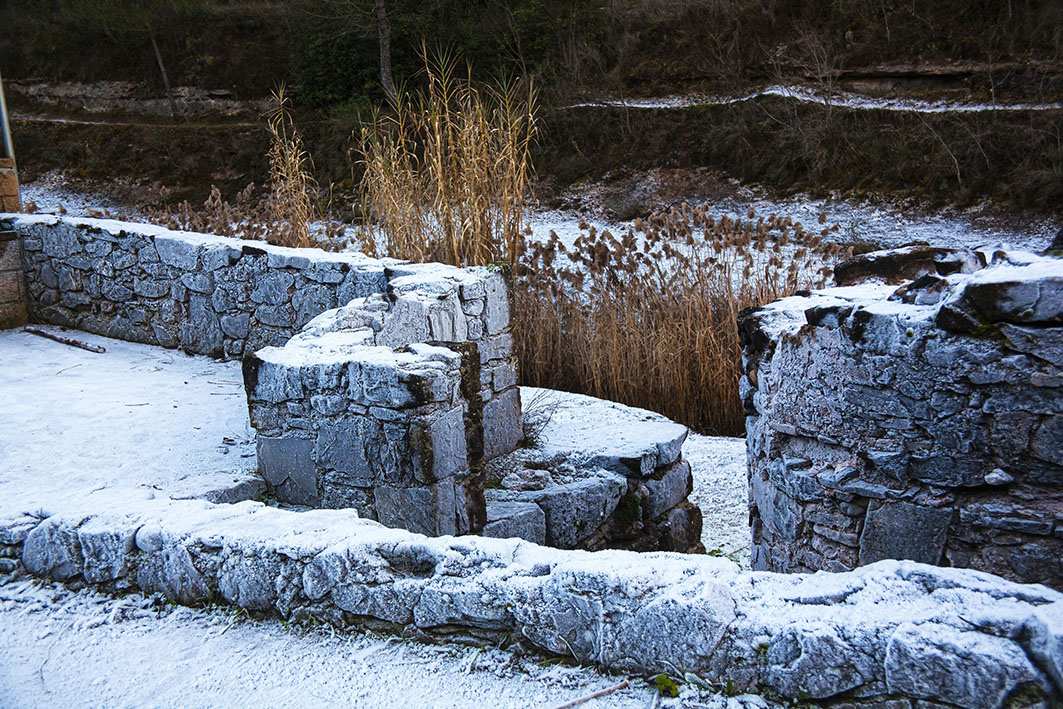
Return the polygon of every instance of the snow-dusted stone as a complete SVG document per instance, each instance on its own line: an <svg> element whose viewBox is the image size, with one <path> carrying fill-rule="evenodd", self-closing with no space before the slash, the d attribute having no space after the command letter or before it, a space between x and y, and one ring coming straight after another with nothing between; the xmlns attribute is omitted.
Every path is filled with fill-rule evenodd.
<svg viewBox="0 0 1063 709"><path fill-rule="evenodd" d="M651 519L658 517L685 500L693 489L692 471L689 463L685 461L680 461L668 467L660 474L658 479L651 478L646 480L641 484L646 488L647 494L643 502L645 516Z"/></svg>
<svg viewBox="0 0 1063 709"><path fill-rule="evenodd" d="M912 705L981 707L1054 706L1060 702L1059 612L1063 594L1038 585L1021 585L975 571L933 567L912 562L882 561L845 574L786 575L742 571L726 559L666 553L562 551L517 540L476 537L427 537L360 519L350 510L289 511L251 502L227 505L113 495L94 512L66 509L34 522L22 545L21 562L30 573L120 590L138 590L188 604L224 602L294 620L315 618L338 626L389 623L399 632L454 641L501 642L505 637L548 652L623 672L695 677L739 691L770 692L785 700L864 706Z"/></svg>
<svg viewBox="0 0 1063 709"><path fill-rule="evenodd" d="M594 398L574 395L565 397L550 405L549 417L540 434L544 441L542 448L545 455L578 453L587 458L588 465L601 467L626 475L646 477L678 460L689 429L656 413ZM536 390L530 389L534 396Z"/></svg>
<svg viewBox="0 0 1063 709"><path fill-rule="evenodd" d="M1037 608L1026 620L1024 628L1026 640L1025 645L1030 655L1055 683L1057 691L1063 696L1063 602L1057 602Z"/></svg>
<svg viewBox="0 0 1063 709"><path fill-rule="evenodd" d="M546 544L546 519L544 511L539 505L529 502L510 502L499 501L487 503L486 510L487 522L482 531L482 536L498 538L518 538L538 544Z"/></svg>
<svg viewBox="0 0 1063 709"><path fill-rule="evenodd" d="M385 292L387 267L398 262L346 253L329 253L316 249L290 249L259 242L175 231L148 225L105 220L12 214L4 219L33 249L25 249L30 311L38 321L75 327L90 332L225 358L236 358L267 344L281 344L313 317L341 302Z"/></svg>
<svg viewBox="0 0 1063 709"><path fill-rule="evenodd" d="M839 267L837 279L842 286L790 298L742 314L739 324L743 348L743 375L739 385L746 410L754 568L783 571L842 570L885 558L901 558L987 570L1014 579L1063 587L1063 455L1063 282L1063 260L1019 252L976 252L912 247L860 257Z"/></svg>
<svg viewBox="0 0 1063 709"><path fill-rule="evenodd" d="M989 636L979 632L960 630L935 622L921 624L905 623L894 631L887 644L885 665L886 685L891 693L909 697L936 700L972 709L987 709L1003 706L1009 698L1024 690L1045 696L1052 690L1045 677L1034 667L1021 647L1008 639ZM977 673L970 672L971 666L980 668Z"/></svg>
<svg viewBox="0 0 1063 709"><path fill-rule="evenodd" d="M518 499L536 503L545 512L546 544L553 547L572 549L602 525L615 509L623 493L627 488L626 480L622 476L602 470L598 476L589 477L567 485L552 486L540 491L523 493Z"/></svg>
<svg viewBox="0 0 1063 709"><path fill-rule="evenodd" d="M508 502L534 503L545 512L546 544L563 548L599 549L613 547L647 550L704 552L700 541L702 521L700 511L686 500L692 489L691 465L680 459L679 447L687 431L657 414L577 394L525 387L521 388L521 399L530 403L524 447L490 461L485 470L489 488L484 492L489 507ZM637 429L639 422L649 422L647 435L639 440L633 435L618 439L616 452L608 450L606 431ZM646 477L639 473L650 460L670 461L650 469ZM629 459L633 440L637 440L640 458ZM664 432L662 438L653 439L654 432Z"/></svg>
<svg viewBox="0 0 1063 709"><path fill-rule="evenodd" d="M309 450L298 481L288 473L288 464L276 457L260 457L260 468L269 488L283 501L330 507L354 507L367 517L427 534L462 534L479 531L486 521L482 481L474 471L483 460L512 451L521 436L520 400L514 377L507 385L469 395L484 373L492 380L495 372L514 366L510 359L485 359L484 353L467 339L471 322L485 328L482 312L463 307L462 288L484 291L499 276L487 268L460 269L437 264L409 265L387 269L387 293L364 296L312 317L301 332L280 347L265 347L244 360L244 374L252 420L261 438L306 440ZM262 298L269 299L269 282L287 289L294 282L288 274L276 274L259 286Z"/></svg>

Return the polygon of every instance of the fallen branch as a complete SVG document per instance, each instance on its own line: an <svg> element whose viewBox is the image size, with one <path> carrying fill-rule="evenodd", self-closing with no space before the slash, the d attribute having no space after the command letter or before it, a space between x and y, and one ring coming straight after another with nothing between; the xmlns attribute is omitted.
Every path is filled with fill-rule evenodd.
<svg viewBox="0 0 1063 709"><path fill-rule="evenodd" d="M80 348L95 353L105 353L106 349L102 346L94 345L78 340L59 335L31 326L26 326L23 331L33 334L67 345Z"/></svg>
<svg viewBox="0 0 1063 709"><path fill-rule="evenodd" d="M625 688L629 687L629 680L625 680L614 686L592 693L556 707L556 709L567 709L594 699L609 695Z"/></svg>

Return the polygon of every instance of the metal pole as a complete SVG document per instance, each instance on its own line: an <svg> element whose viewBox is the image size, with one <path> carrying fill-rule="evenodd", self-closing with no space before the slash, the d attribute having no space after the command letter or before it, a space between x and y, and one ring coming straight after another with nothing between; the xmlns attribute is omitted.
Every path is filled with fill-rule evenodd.
<svg viewBox="0 0 1063 709"><path fill-rule="evenodd" d="M0 132L2 136L4 153L4 157L14 160L15 156L14 150L3 87L2 74L0 74Z"/></svg>

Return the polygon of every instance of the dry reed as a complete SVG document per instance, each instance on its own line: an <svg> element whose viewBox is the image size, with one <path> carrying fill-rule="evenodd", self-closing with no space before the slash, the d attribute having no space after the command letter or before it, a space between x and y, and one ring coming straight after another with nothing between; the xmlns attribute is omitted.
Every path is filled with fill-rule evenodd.
<svg viewBox="0 0 1063 709"><path fill-rule="evenodd" d="M359 150L365 168L362 201L369 238L364 243L381 243L390 256L420 261L440 261L456 265L482 265L502 261L513 263L522 255L523 223L532 172L530 149L536 134L535 106L537 94L529 82L516 81L493 87L481 86L458 76L456 60L447 54L433 61L423 52L426 88L411 95L400 93L389 111L379 113L361 132Z"/></svg>
<svg viewBox="0 0 1063 709"><path fill-rule="evenodd" d="M812 234L791 219L776 216L714 219L705 207L685 206L638 221L622 238L587 227L570 248L553 234L547 243L525 242L523 219L532 167L528 152L536 132L534 92L516 83L497 89L482 88L456 76L454 60L425 61L427 89L411 97L401 93L388 113L380 113L360 135L360 153L365 166L363 205L369 237L362 241L382 245L388 256L464 266L505 261L515 274L515 348L521 364L521 383L580 392L655 410L700 431L736 435L745 428L738 388L740 357L736 321L739 311L825 282L840 249L823 241L830 228Z"/></svg>
<svg viewBox="0 0 1063 709"><path fill-rule="evenodd" d="M701 432L741 436L745 419L738 391L740 356L736 319L742 308L764 304L804 288L819 287L830 274L841 249L822 240L834 227L810 234L790 218L760 218L750 211L746 219L713 218L705 207L684 206L637 222L621 237L588 226L569 248L553 233L548 242L529 244L526 258L518 265L516 345L524 384L576 391L658 411Z"/></svg>

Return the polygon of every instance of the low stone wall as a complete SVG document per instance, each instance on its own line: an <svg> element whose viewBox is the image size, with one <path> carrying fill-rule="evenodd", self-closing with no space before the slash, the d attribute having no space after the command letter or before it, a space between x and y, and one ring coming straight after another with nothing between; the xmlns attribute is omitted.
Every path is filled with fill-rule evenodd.
<svg viewBox="0 0 1063 709"><path fill-rule="evenodd" d="M557 551L512 539L426 537L380 526L346 511L318 510L300 513L255 504L215 505L199 501L131 500L121 495L97 514L66 514L0 522L0 554L5 570L21 565L33 574L115 590L137 589L186 604L224 602L298 621L377 627L414 636L473 643L520 642L540 650L619 671L687 677L689 673L729 691L759 691L774 697L844 706L983 708L1057 706L1063 699L1063 594L1038 586L1024 586L977 572L888 560L843 574L787 575L742 571L720 558L663 553Z"/></svg>
<svg viewBox="0 0 1063 709"><path fill-rule="evenodd" d="M224 237L171 231L163 228L105 220L10 214L1 220L22 237L31 316L38 321L67 326L120 339L182 349L188 352L236 359L265 346L283 344L316 315L353 299L385 291L387 268L400 262L372 259L360 254L334 254L315 249L291 249Z"/></svg>
<svg viewBox="0 0 1063 709"><path fill-rule="evenodd" d="M485 468L488 524L483 529L484 536L515 537L563 549L587 549L620 548L641 551L674 551L703 554L701 511L687 500L693 486L691 466L681 455L689 429L652 412L586 396L532 388L521 388L529 437L524 446L508 455L495 458Z"/></svg>
<svg viewBox="0 0 1063 709"><path fill-rule="evenodd" d="M984 570L1012 579L1063 588L1063 326L1063 260L1015 252L979 253L915 247L861 257L838 268L839 287L784 300L746 314L739 320L745 361L741 386L746 407L754 568L781 571L844 570L891 557Z"/></svg>
<svg viewBox="0 0 1063 709"><path fill-rule="evenodd" d="M426 534L458 534L481 531L486 520L481 467L485 460L513 451L522 436L520 399L511 349L509 290L502 272L486 268L457 268L428 263L394 268L385 295L356 299L341 308L321 314L282 348L265 348L244 360L245 383L253 424L258 431L259 464L268 484L283 501L335 508L352 507L372 519Z"/></svg>

